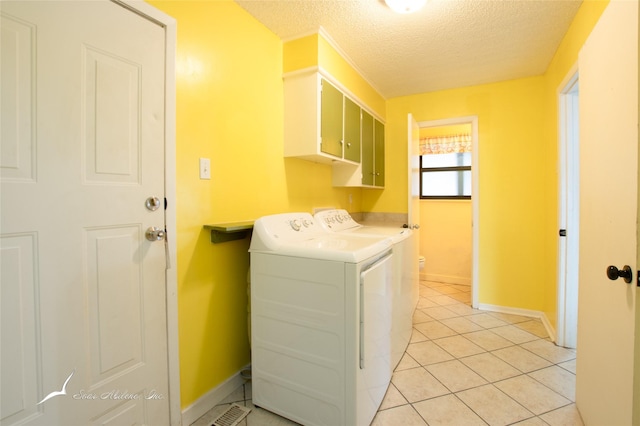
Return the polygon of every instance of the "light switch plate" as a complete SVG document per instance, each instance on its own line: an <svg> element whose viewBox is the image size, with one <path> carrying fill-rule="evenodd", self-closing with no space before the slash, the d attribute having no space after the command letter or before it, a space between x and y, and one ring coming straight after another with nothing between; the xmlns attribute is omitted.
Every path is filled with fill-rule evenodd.
<svg viewBox="0 0 640 426"><path fill-rule="evenodd" d="M199 161L200 179L211 179L210 159L208 158L200 158Z"/></svg>

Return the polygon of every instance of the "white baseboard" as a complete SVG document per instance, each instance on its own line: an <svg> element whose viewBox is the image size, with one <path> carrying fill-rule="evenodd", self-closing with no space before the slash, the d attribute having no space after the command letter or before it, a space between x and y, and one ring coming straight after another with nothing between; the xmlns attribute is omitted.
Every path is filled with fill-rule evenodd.
<svg viewBox="0 0 640 426"><path fill-rule="evenodd" d="M247 366L239 371L228 379L205 394L192 404L184 409L182 411L182 426L189 426L203 415L220 403L239 387L245 383L245 381L241 376L241 371L249 367Z"/></svg>
<svg viewBox="0 0 640 426"><path fill-rule="evenodd" d="M540 319L548 334L551 340L555 343L557 338L556 331L552 326L545 313L540 311L531 310L487 304L479 304L477 309L489 311L523 316Z"/></svg>
<svg viewBox="0 0 640 426"><path fill-rule="evenodd" d="M420 273L420 279L428 281L439 282L450 284L471 285L471 278L469 277L450 276L424 273Z"/></svg>

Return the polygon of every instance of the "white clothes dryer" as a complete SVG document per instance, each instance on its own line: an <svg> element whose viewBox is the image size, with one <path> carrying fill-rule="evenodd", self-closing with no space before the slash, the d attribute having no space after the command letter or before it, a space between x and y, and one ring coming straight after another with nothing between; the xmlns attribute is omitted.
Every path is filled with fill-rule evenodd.
<svg viewBox="0 0 640 426"><path fill-rule="evenodd" d="M391 302L392 244L388 238L333 234L323 230L309 213L288 213L262 217L255 222L250 248L251 263L252 389L254 404L304 425L340 426L369 426L378 409L391 380L390 363Z"/></svg>
<svg viewBox="0 0 640 426"><path fill-rule="evenodd" d="M418 234L407 228L384 226L367 226L357 223L345 209L330 209L317 212L314 217L319 224L327 231L344 234L388 237L392 239L394 258L393 262L392 307L392 325L391 368L394 369L400 361L411 339L413 327L413 315L419 299L419 278L418 265L419 259L415 257L413 247Z"/></svg>

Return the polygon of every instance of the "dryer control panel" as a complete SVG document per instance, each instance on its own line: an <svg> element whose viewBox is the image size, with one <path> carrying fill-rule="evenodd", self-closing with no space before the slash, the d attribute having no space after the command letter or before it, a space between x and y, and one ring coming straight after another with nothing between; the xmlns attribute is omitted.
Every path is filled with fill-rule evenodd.
<svg viewBox="0 0 640 426"><path fill-rule="evenodd" d="M346 210L342 209L332 209L330 210L324 210L315 214L315 219L320 222L320 226L331 231L341 231L359 227L362 226L354 220Z"/></svg>

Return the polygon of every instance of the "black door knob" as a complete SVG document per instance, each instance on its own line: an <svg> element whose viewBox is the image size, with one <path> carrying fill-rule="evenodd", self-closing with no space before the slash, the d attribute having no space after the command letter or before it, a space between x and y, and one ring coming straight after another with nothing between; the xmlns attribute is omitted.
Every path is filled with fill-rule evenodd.
<svg viewBox="0 0 640 426"><path fill-rule="evenodd" d="M614 266L607 266L607 275L610 280L616 280L621 276L627 284L632 282L632 271L629 265L625 265L621 270Z"/></svg>

